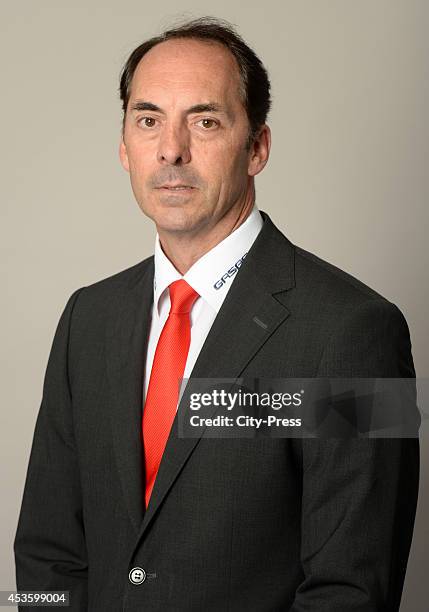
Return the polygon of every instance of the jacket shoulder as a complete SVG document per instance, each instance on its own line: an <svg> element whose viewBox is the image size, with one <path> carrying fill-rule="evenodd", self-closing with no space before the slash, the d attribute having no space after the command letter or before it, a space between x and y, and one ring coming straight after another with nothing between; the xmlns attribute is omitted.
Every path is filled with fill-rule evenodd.
<svg viewBox="0 0 429 612"><path fill-rule="evenodd" d="M102 294L107 291L109 292L129 286L138 281L141 277L153 264L153 255L125 269L94 282L82 288L88 294Z"/></svg>
<svg viewBox="0 0 429 612"><path fill-rule="evenodd" d="M117 303L125 293L139 283L145 275L153 270L153 261L154 257L150 256L134 265L88 285L76 289L70 298L68 304L71 304L74 320L95 321L103 314L107 312L110 304Z"/></svg>
<svg viewBox="0 0 429 612"><path fill-rule="evenodd" d="M295 245L295 277L296 287L298 291L305 289L312 292L315 298L322 300L326 303L346 307L347 305L356 306L366 301L379 300L389 303L389 300L374 289L351 274L310 252L300 247Z"/></svg>
<svg viewBox="0 0 429 612"><path fill-rule="evenodd" d="M343 323L353 321L356 317L371 320L377 319L381 324L388 318L394 320L401 326L407 325L403 312L397 305L371 287L350 274L310 252L294 245L295 257L295 290L290 292L290 305L302 317L316 320L323 326L329 327L334 325L335 329Z"/></svg>

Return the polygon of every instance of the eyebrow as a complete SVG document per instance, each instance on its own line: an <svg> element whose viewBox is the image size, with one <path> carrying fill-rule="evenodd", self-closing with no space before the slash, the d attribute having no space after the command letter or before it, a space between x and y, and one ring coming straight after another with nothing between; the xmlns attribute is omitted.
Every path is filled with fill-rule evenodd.
<svg viewBox="0 0 429 612"><path fill-rule="evenodd" d="M188 114L206 112L212 112L223 113L229 115L229 113L219 104L215 102L209 102L194 105L189 108L185 111L187 115ZM150 102L142 100L138 100L132 104L131 109L133 111L148 111L159 112L165 115L165 113L161 108L154 104Z"/></svg>

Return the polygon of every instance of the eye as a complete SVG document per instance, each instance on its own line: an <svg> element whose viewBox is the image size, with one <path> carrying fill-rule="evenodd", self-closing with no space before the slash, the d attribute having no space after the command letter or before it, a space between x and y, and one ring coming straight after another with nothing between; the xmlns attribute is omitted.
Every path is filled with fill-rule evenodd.
<svg viewBox="0 0 429 612"><path fill-rule="evenodd" d="M218 122L212 119L208 118L204 118L197 122L197 124L203 124L203 127L207 129L212 129L213 127L218 125Z"/></svg>
<svg viewBox="0 0 429 612"><path fill-rule="evenodd" d="M138 125L142 126L143 127L151 128L154 127L156 121L157 120L152 117L148 116L144 116L146 117L141 117L138 121Z"/></svg>

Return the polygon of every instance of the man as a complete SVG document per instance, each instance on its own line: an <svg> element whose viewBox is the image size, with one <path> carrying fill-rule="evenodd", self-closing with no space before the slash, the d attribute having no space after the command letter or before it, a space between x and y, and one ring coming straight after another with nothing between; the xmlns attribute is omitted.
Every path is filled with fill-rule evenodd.
<svg viewBox="0 0 429 612"><path fill-rule="evenodd" d="M118 274L73 292L60 319L50 354L15 543L18 590L69 590L72 611L156 611L355 612L398 609L412 534L418 486L418 439L210 439L204 435L192 439L178 436L179 378L415 377L408 329L400 310L373 290L328 263L292 244L255 203L254 178L267 164L271 138L266 119L270 104L268 75L256 55L225 22L202 17L138 46L127 62L120 80L124 114L120 156L140 208L157 225L155 255Z"/></svg>

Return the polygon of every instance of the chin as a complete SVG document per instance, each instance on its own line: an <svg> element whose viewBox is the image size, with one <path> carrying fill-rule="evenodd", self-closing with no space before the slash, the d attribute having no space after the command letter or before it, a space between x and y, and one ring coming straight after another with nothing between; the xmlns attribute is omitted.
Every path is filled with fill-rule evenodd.
<svg viewBox="0 0 429 612"><path fill-rule="evenodd" d="M150 217L155 224L158 230L169 232L176 232L189 231L195 223L194 216L184 211L182 207L158 207L154 210L144 213L149 217Z"/></svg>
<svg viewBox="0 0 429 612"><path fill-rule="evenodd" d="M149 217L155 224L159 230L166 232L191 232L204 225L205 217L200 209L198 212L198 207L184 204L167 204L158 202L149 208L142 209L145 215Z"/></svg>
<svg viewBox="0 0 429 612"><path fill-rule="evenodd" d="M164 216L161 218L154 220L156 224L158 231L160 230L164 232L177 233L188 233L192 232L196 230L200 227L200 224L196 223L195 220L189 219L177 219L167 218Z"/></svg>

